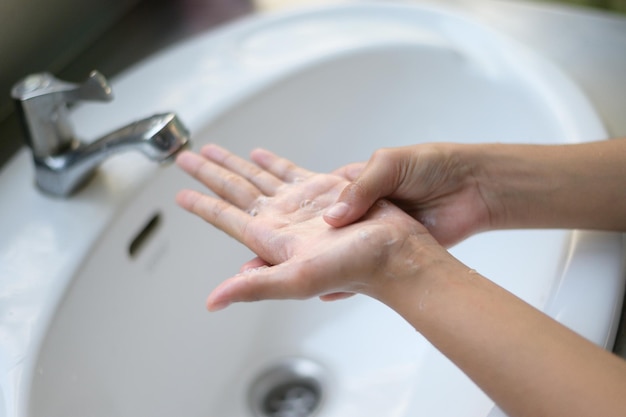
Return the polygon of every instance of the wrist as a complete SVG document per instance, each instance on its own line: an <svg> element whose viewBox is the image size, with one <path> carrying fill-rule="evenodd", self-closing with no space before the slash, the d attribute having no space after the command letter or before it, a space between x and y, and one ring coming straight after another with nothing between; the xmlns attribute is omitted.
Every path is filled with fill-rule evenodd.
<svg viewBox="0 0 626 417"><path fill-rule="evenodd" d="M554 216L555 212L551 209L549 201L562 186L560 182L562 178L550 158L545 155L553 150L546 146L536 145L519 145L485 144L467 146L467 159L471 161L473 177L489 213L488 230L534 227L553 222L548 216Z"/></svg>
<svg viewBox="0 0 626 417"><path fill-rule="evenodd" d="M421 315L426 314L426 306L431 295L437 292L437 288L450 279L467 273L471 270L455 258L428 233L424 232L423 234L413 234L407 237L399 250L390 256L384 271L385 276L377 282L382 282L370 295L382 302L405 318L409 322L420 332Z"/></svg>
<svg viewBox="0 0 626 417"><path fill-rule="evenodd" d="M490 214L490 229L530 228L576 228L610 230L626 230L626 219L623 215L626 205L626 198L623 192L623 179L626 172L623 162L626 150L622 139L578 144L550 145L508 145L496 144L467 146L468 160L472 161L474 176Z"/></svg>

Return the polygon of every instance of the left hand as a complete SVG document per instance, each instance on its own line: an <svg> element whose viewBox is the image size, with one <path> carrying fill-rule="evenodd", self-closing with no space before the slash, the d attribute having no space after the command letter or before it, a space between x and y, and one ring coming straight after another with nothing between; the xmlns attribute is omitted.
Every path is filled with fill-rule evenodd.
<svg viewBox="0 0 626 417"><path fill-rule="evenodd" d="M180 206L204 219L250 248L259 258L245 265L242 272L225 281L212 292L207 302L208 310L219 310L233 302L269 299L321 297L328 300L342 298L352 293L363 293L379 299L391 279L395 287L403 281L395 278L399 275L405 276L406 266L399 255L404 246L414 247L415 238L431 247L440 247L423 226L394 205L384 200L374 205L359 222L340 228L332 228L322 218L325 209L333 203L349 182L338 175L313 173L267 151L258 149L251 153L253 164L213 144L203 147L200 155L186 151L177 156L177 164L221 198L214 197L190 190L181 190L177 196L177 201ZM413 240L411 245L403 245L408 240Z"/></svg>

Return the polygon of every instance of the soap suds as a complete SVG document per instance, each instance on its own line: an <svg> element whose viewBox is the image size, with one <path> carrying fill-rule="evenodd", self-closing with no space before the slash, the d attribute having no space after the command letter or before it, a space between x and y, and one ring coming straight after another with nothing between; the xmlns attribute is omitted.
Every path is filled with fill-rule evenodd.
<svg viewBox="0 0 626 417"><path fill-rule="evenodd" d="M420 222L427 228L431 228L435 226L436 226L436 220L434 215L425 215L420 218Z"/></svg>
<svg viewBox="0 0 626 417"><path fill-rule="evenodd" d="M269 268L269 266L265 265L257 267L253 268L250 268L243 271L236 275L241 275L254 274L258 273L264 270Z"/></svg>
<svg viewBox="0 0 626 417"><path fill-rule="evenodd" d="M418 270L419 270L420 266L412 259L406 259L405 262L406 267L407 267L409 272L414 272Z"/></svg>
<svg viewBox="0 0 626 417"><path fill-rule="evenodd" d="M301 210L310 211L312 212L317 211L320 209L316 202L315 201L306 199L306 200L301 201L299 206Z"/></svg>
<svg viewBox="0 0 626 417"><path fill-rule="evenodd" d="M391 279L396 279L397 277L394 273L389 271L385 271L385 276Z"/></svg>
<svg viewBox="0 0 626 417"><path fill-rule="evenodd" d="M259 213L260 207L262 207L266 205L268 201L269 197L262 195L257 198L254 202L254 203L253 207L248 210L247 212L250 216L254 217L258 215Z"/></svg>

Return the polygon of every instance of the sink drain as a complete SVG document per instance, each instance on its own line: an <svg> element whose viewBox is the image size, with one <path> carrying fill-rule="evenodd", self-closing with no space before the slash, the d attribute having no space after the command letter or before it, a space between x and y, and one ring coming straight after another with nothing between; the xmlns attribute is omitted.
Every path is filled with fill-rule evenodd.
<svg viewBox="0 0 626 417"><path fill-rule="evenodd" d="M323 390L326 371L320 365L307 359L297 358L289 358L278 363L261 373L253 383L249 392L249 399L252 410L255 417L310 417L315 415L320 408L324 399Z"/></svg>

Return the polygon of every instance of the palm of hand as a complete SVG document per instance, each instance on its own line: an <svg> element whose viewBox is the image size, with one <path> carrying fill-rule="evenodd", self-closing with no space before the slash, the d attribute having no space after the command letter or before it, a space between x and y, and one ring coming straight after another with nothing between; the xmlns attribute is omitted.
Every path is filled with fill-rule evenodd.
<svg viewBox="0 0 626 417"><path fill-rule="evenodd" d="M272 298L303 298L338 292L356 292L371 293L384 276L384 262L408 235L426 232L422 226L392 204L382 201L375 205L360 222L338 229L330 227L322 218L323 210L334 202L348 181L340 176L312 173L266 151L256 150L252 155L255 165L215 146L208 146L202 149L202 157L188 152L180 155L176 162L187 172L217 194L220 198L211 197L194 191L184 190L177 196L178 203L184 208L201 217L247 246L265 262L256 261L251 264L268 266L249 270L228 279L214 291L209 299L209 309L216 310L233 302Z"/></svg>

